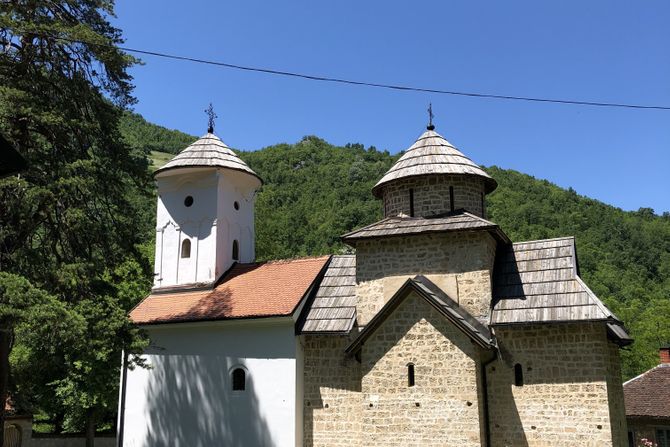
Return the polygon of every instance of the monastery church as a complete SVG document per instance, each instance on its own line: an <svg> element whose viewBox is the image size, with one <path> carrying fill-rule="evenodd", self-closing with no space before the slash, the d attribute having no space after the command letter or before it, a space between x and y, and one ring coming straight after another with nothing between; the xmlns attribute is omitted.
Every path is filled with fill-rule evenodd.
<svg viewBox="0 0 670 447"><path fill-rule="evenodd" d="M257 263L255 259L254 202L263 180L213 133L213 129L155 172L158 189L154 288L131 312L130 318L148 332L151 342L144 355L151 368L122 368L118 439L123 446L227 447L444 446L526 447L626 446L627 437L618 349L632 342L622 324L581 280L574 237L513 243L499 226L487 219L486 196L498 186L493 178L435 131L432 124L371 190L383 208L384 219L341 236L354 254L325 256Z"/></svg>

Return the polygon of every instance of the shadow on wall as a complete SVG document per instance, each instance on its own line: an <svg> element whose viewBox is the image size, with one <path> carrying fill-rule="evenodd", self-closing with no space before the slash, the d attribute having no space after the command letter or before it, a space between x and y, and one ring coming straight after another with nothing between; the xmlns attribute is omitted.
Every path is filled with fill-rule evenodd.
<svg viewBox="0 0 670 447"><path fill-rule="evenodd" d="M354 357L345 355L345 349L351 341L348 335L341 336L325 335L308 335L304 355L304 388L303 423L303 447L311 447L332 443L334 437L338 437L338 445L357 445L361 419L358 414L362 404L361 395L360 364ZM354 328L352 332L357 333L359 328Z"/></svg>
<svg viewBox="0 0 670 447"><path fill-rule="evenodd" d="M494 413L489 419L491 443L493 447L502 446L527 447L529 446L524 427L512 392L512 386L496 388L495 399L491 399L489 390L489 408L500 402L504 402L505 408L504 421ZM531 430L536 428L531 426Z"/></svg>
<svg viewBox="0 0 670 447"><path fill-rule="evenodd" d="M203 361L201 356L175 355L157 355L152 358L153 369L149 372L153 377L147 390L148 408L147 414L148 424L146 438L142 445L156 447L198 447L221 446L237 447L250 446L274 446L268 427L259 410L259 403L254 390L253 380L247 375L246 391L233 391L228 372L237 364L228 358L212 356Z"/></svg>

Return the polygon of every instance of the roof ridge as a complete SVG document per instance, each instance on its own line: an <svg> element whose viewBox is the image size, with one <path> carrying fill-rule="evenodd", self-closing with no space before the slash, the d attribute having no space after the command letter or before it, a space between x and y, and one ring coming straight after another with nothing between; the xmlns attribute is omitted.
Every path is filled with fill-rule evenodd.
<svg viewBox="0 0 670 447"><path fill-rule="evenodd" d="M643 377L653 371L660 368L665 367L670 367L670 364L659 364L655 366L632 378L622 384L624 386Z"/></svg>
<svg viewBox="0 0 670 447"><path fill-rule="evenodd" d="M575 239L574 235L570 236L556 237L554 238L540 239L533 240L523 241L514 242L513 245L531 243L542 242L555 241L562 240Z"/></svg>
<svg viewBox="0 0 670 447"><path fill-rule="evenodd" d="M277 259L262 261L254 263L238 264L239 265L259 265L274 264L296 262L300 262L318 260L332 256L334 256L330 254L326 255L320 255L300 257L293 258Z"/></svg>

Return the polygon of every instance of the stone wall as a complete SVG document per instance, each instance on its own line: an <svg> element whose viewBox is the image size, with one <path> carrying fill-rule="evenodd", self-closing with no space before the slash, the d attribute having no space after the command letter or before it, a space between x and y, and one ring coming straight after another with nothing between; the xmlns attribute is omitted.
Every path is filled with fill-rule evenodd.
<svg viewBox="0 0 670 447"><path fill-rule="evenodd" d="M607 386L613 446L627 446L627 428L624 401L624 397L621 368L621 362L619 352L619 348L615 343L608 343Z"/></svg>
<svg viewBox="0 0 670 447"><path fill-rule="evenodd" d="M513 446L517 447L534 446L570 447L581 446L608 446L623 447L627 444L621 437L619 405L624 401L615 389L620 386L620 379L614 379L613 356L604 323L575 323L516 327L497 327L496 332L503 358L488 365L487 374L492 442L493 447ZM520 364L523 372L523 386L515 386L514 364ZM610 403L610 399L622 400Z"/></svg>
<svg viewBox="0 0 670 447"><path fill-rule="evenodd" d="M357 316L359 324L365 325L393 295L407 279L422 273L434 282L471 314L478 317L487 317L490 311L491 295L491 275L495 254L496 241L486 232L461 232L457 233L427 234L366 241L361 241L356 245L357 285Z"/></svg>
<svg viewBox="0 0 670 447"><path fill-rule="evenodd" d="M360 364L354 358L345 356L344 350L352 340L348 336L328 335L305 335L302 340L304 347L304 447L359 446L362 421L361 415L362 403L361 397Z"/></svg>
<svg viewBox="0 0 670 447"><path fill-rule="evenodd" d="M362 446L482 446L480 421L484 421L478 390L481 353L468 337L415 293L411 293L392 313L366 342L361 351L362 365L363 419ZM408 386L408 367L410 363L415 367L415 386Z"/></svg>
<svg viewBox="0 0 670 447"><path fill-rule="evenodd" d="M38 433L33 432L33 422L32 417L14 417L10 416L5 420L4 427L4 447L84 447L86 443L86 437L82 434L60 434ZM116 436L112 435L102 435L98 434L94 439L95 447L116 447Z"/></svg>
<svg viewBox="0 0 670 447"><path fill-rule="evenodd" d="M385 218L402 214L410 216L410 189L413 189L414 217L426 217L451 211L449 187L453 187L454 195L454 210L462 208L478 216L486 217L484 201L484 182L481 177L464 175L432 175L402 179L384 186L382 194Z"/></svg>

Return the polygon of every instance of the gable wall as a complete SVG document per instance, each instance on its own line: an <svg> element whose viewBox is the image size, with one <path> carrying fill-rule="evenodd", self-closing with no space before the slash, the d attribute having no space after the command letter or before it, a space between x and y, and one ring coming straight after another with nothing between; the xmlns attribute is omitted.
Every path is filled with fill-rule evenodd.
<svg viewBox="0 0 670 447"><path fill-rule="evenodd" d="M487 366L487 377L491 422L492 446L547 446L550 442L552 447L599 446L625 447L625 423L621 414L622 397L616 397L622 379L613 377L617 373L612 365L618 361L613 356L604 323L577 323L514 327L496 327L496 333L504 361L496 361ZM514 385L514 366L517 362L523 367L524 385L520 387Z"/></svg>
<svg viewBox="0 0 670 447"><path fill-rule="evenodd" d="M495 254L496 242L487 232L454 232L439 234L423 234L405 237L396 237L358 242L356 246L356 276L357 316L359 324L365 325L393 295L406 280L419 274L423 274L443 290L462 307L474 316L488 316L491 302L491 276Z"/></svg>
<svg viewBox="0 0 670 447"><path fill-rule="evenodd" d="M479 393L479 350L470 339L425 301L412 292L368 339L362 349L362 445L407 446L480 446L482 433L480 423L483 419ZM415 366L415 387L408 387L407 366L411 361Z"/></svg>
<svg viewBox="0 0 670 447"><path fill-rule="evenodd" d="M454 196L454 210L462 208L480 217L485 217L485 211L482 201L482 194L484 194L484 181L481 177L464 175L426 175L418 177L408 178L392 182L384 187L382 195L384 207L384 217L390 217L402 214L410 216L410 201L409 190L413 188L414 216L419 217L424 217L452 211L450 200L449 187L453 186Z"/></svg>

